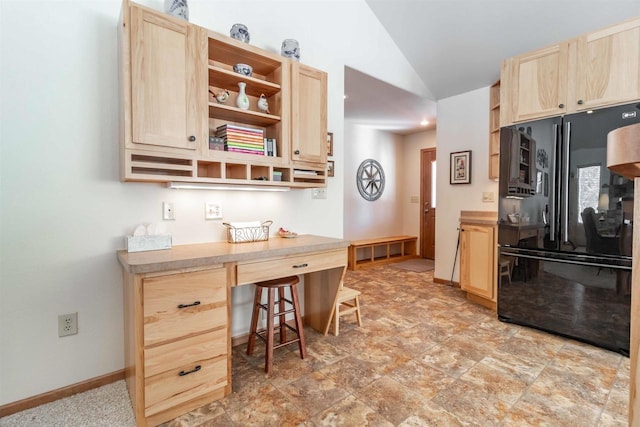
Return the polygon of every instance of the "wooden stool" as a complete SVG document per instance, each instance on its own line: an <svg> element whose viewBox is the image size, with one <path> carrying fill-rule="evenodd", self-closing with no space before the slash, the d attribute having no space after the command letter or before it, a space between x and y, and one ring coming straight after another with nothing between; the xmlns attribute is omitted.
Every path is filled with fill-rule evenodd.
<svg viewBox="0 0 640 427"><path fill-rule="evenodd" d="M265 373L270 374L273 367L273 349L297 342L302 360L306 357L306 351L304 334L298 298L297 287L299 280L297 275L255 283L256 287L250 332L247 350L248 356L253 354L256 335L266 342ZM267 312L267 327L258 331L257 326L260 308ZM295 321L295 328L286 323L286 314L294 313ZM297 338L286 341L286 328L296 332ZM262 291L266 287L268 296L266 305L261 303ZM279 329L280 341L279 345L274 345L274 333ZM291 300L285 298L285 287L290 289ZM278 292L278 301L274 300L276 288ZM279 318L278 326L274 324L275 316ZM288 311L284 303L288 303L292 306ZM278 303L278 312L274 310Z"/></svg>
<svg viewBox="0 0 640 427"><path fill-rule="evenodd" d="M509 260L500 260L499 265L499 269L500 283L502 283L502 277L505 276L509 284L511 284L511 271L510 264L511 264Z"/></svg>
<svg viewBox="0 0 640 427"><path fill-rule="evenodd" d="M361 292L350 288L345 287L341 285L339 288L331 315L334 325L334 335L339 335L339 320L340 316L350 314L355 314L358 326L362 326L359 299ZM329 328L331 324L331 318L325 327L324 336L328 333Z"/></svg>

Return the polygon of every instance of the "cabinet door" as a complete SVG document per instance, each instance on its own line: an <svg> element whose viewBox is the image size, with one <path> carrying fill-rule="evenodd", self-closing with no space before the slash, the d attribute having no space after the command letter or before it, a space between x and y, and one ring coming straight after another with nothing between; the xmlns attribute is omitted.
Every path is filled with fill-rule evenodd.
<svg viewBox="0 0 640 427"><path fill-rule="evenodd" d="M495 301L495 282L494 278L495 250L495 227L478 225L462 224L460 244L461 249L460 264L460 281L461 289L473 294Z"/></svg>
<svg viewBox="0 0 640 427"><path fill-rule="evenodd" d="M574 109L579 110L632 101L640 98L640 76L638 72L640 65L640 18L582 36L577 41L577 57L574 70L570 70L570 75L575 76L576 88L576 99L571 100L574 104Z"/></svg>
<svg viewBox="0 0 640 427"><path fill-rule="evenodd" d="M291 87L292 99L292 129L291 152L293 161L319 164L326 163L327 157L327 74L323 72L295 62L292 65L292 83Z"/></svg>
<svg viewBox="0 0 640 427"><path fill-rule="evenodd" d="M131 94L132 140L133 144L146 144L155 146L194 150L199 142L203 143L208 131L204 126L206 114L206 65L203 58L206 53L206 35L197 27L162 14L131 6Z"/></svg>
<svg viewBox="0 0 640 427"><path fill-rule="evenodd" d="M565 112L566 95L567 89L568 43L562 43L509 59L510 65L504 68L507 74L501 77L501 85L508 85L507 90L508 96L507 103L512 110L507 115L513 123L543 117L554 116Z"/></svg>

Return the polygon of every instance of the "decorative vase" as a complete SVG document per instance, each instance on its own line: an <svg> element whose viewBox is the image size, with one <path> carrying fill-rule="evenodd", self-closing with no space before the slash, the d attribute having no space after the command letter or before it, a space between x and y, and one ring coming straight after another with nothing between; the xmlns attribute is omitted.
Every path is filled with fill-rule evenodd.
<svg viewBox="0 0 640 427"><path fill-rule="evenodd" d="M249 108L249 99L247 96L245 91L246 83L242 82L237 83L239 87L239 91L236 103L238 107L239 108L243 110L248 110Z"/></svg>
<svg viewBox="0 0 640 427"><path fill-rule="evenodd" d="M230 32L230 36L233 38L246 43L250 43L250 35L247 27L243 24L237 23L232 26Z"/></svg>
<svg viewBox="0 0 640 427"><path fill-rule="evenodd" d="M189 21L189 12L188 7L187 0L165 0L164 3L165 12L173 16L179 17L185 20L185 21Z"/></svg>
<svg viewBox="0 0 640 427"><path fill-rule="evenodd" d="M292 59L296 61L300 61L300 53L299 42L294 39L286 39L282 42L281 51L281 55Z"/></svg>

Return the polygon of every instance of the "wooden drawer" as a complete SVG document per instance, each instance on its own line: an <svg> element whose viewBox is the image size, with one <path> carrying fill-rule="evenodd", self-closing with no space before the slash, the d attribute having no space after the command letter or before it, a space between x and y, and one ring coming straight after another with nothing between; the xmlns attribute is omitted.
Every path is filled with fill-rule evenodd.
<svg viewBox="0 0 640 427"><path fill-rule="evenodd" d="M298 275L347 265L347 247L336 251L324 252L307 255L293 256L284 258L272 259L237 264L237 284L254 283L260 281L268 280L291 275Z"/></svg>
<svg viewBox="0 0 640 427"><path fill-rule="evenodd" d="M221 269L208 270L148 278L144 279L143 287L144 301L144 346L175 339L227 325L227 302L226 269Z"/></svg>
<svg viewBox="0 0 640 427"><path fill-rule="evenodd" d="M144 377L146 378L190 364L198 365L202 360L212 359L228 354L227 337L228 328L224 327L223 328L210 332L194 336L144 350Z"/></svg>
<svg viewBox="0 0 640 427"><path fill-rule="evenodd" d="M181 404L227 385L227 356L223 355L216 358L193 362L145 379L144 399L145 403L145 416L149 416ZM181 377L180 373L186 373L191 372ZM197 366L201 367L194 372Z"/></svg>

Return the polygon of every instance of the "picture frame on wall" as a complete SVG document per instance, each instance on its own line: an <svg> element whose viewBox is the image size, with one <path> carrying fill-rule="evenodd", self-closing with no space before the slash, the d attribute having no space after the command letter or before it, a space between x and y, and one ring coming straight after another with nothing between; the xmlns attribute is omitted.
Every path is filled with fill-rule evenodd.
<svg viewBox="0 0 640 427"><path fill-rule="evenodd" d="M333 160L329 160L327 163L327 176L330 177L334 177L334 173L335 173L334 169L335 165Z"/></svg>
<svg viewBox="0 0 640 427"><path fill-rule="evenodd" d="M327 135L327 155L329 156L333 156L333 134L332 132L328 132Z"/></svg>
<svg viewBox="0 0 640 427"><path fill-rule="evenodd" d="M471 150L466 151L452 152L450 155L450 185L459 184L471 184Z"/></svg>

